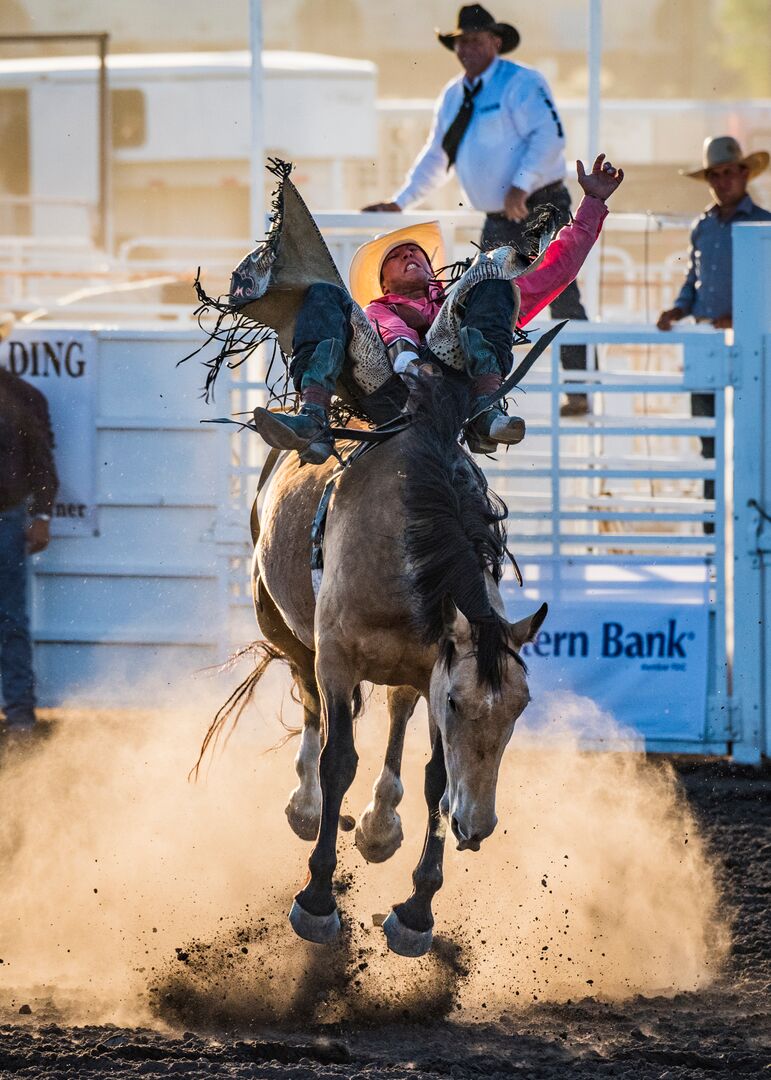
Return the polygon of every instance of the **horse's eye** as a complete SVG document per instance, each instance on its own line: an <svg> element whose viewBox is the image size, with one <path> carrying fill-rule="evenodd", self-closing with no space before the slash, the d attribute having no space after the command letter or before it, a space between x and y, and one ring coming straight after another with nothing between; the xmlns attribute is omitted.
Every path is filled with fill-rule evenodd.
<svg viewBox="0 0 771 1080"><path fill-rule="evenodd" d="M447 698L447 706L449 710L454 712L456 709L456 705L452 695L448 693Z"/></svg>

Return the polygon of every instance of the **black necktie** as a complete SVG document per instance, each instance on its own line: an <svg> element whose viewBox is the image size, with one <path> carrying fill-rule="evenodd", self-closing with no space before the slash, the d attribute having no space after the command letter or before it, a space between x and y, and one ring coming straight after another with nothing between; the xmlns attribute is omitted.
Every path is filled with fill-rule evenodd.
<svg viewBox="0 0 771 1080"><path fill-rule="evenodd" d="M448 158L448 170L454 164L459 146L472 118L474 103L473 99L482 88L482 82L480 79L470 90L465 84L463 88L464 100L456 116L450 125L442 141L442 146Z"/></svg>

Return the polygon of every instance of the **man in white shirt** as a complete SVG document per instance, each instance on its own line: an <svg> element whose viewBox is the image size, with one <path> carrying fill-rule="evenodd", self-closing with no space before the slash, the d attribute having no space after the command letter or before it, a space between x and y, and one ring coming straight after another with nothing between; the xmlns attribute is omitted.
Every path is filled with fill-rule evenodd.
<svg viewBox="0 0 771 1080"><path fill-rule="evenodd" d="M482 234L482 248L489 249L510 243L524 250L527 245L525 234L531 214L547 203L557 208L561 225L570 222L570 196L565 184L564 132L546 80L534 69L501 59L499 54L511 51L520 43L517 29L506 23L499 23L479 3L460 8L456 30L436 34L442 45L456 53L465 73L445 86L437 102L431 133L401 189L387 202L366 206L367 211L399 211L419 201L445 181L454 167L469 205L487 214ZM551 314L557 318L587 319L575 281L551 304ZM565 370L585 370L587 350L582 346L563 346L560 359ZM569 395L562 415L580 415L589 411L586 395Z"/></svg>

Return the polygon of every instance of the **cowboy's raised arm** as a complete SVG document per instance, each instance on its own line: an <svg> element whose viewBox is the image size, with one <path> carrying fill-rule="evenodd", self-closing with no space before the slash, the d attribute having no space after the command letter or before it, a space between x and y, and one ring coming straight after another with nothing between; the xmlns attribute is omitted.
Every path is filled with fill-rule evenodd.
<svg viewBox="0 0 771 1080"><path fill-rule="evenodd" d="M605 201L622 182L624 174L622 169L616 169L609 163L604 161L604 153L597 157L591 172L587 174L581 161L577 162L578 181L585 194L572 223L564 227L550 245L538 266L517 279L521 297L518 325L524 326L559 295L576 277L598 237L604 220L608 213Z"/></svg>

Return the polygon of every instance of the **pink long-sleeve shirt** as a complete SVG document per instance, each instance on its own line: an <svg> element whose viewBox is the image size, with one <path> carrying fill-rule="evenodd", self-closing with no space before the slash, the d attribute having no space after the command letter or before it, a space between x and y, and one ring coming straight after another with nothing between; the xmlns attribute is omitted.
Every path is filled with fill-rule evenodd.
<svg viewBox="0 0 771 1080"><path fill-rule="evenodd" d="M520 292L520 308L517 325L523 327L556 298L575 278L598 237L608 210L600 198L584 197L578 208L573 222L563 227L549 246L539 266L530 272L516 279ZM372 301L365 309L368 320L378 331L387 346L398 338L405 338L417 345L422 343L422 336L390 308L389 304L409 305L430 324L434 321L444 300L444 293L438 285L430 284L427 297L415 299L393 294L386 294Z"/></svg>

